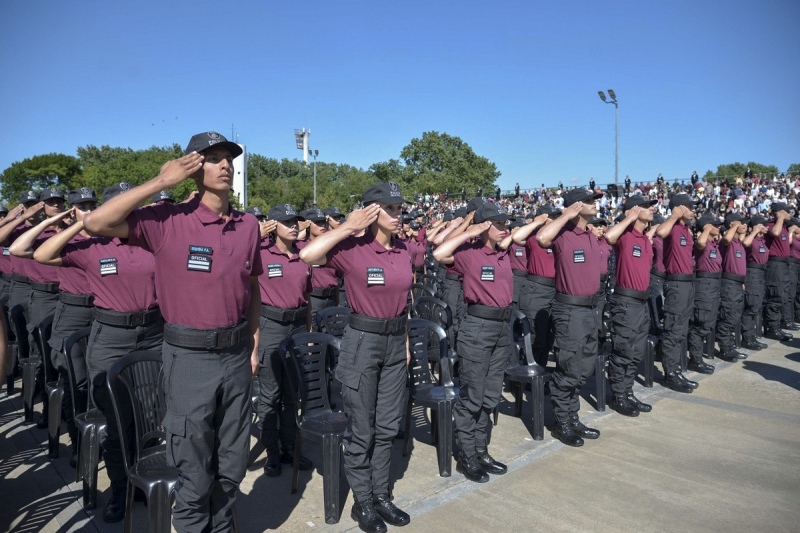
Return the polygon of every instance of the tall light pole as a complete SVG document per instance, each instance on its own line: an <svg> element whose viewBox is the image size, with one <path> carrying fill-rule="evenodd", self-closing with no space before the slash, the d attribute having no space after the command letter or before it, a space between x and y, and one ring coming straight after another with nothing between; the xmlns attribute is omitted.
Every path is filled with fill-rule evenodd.
<svg viewBox="0 0 800 533"><path fill-rule="evenodd" d="M598 91L598 95L603 102L609 104L613 104L615 107L615 186L618 186L618 104L615 93L612 89L608 89L609 96L611 100L607 100L606 96L603 91Z"/></svg>
<svg viewBox="0 0 800 533"><path fill-rule="evenodd" d="M316 150L308 149L308 155L313 157L314 161L313 162L313 207L316 208L317 206L317 182L316 177L317 179L316 165L317 157L320 151Z"/></svg>

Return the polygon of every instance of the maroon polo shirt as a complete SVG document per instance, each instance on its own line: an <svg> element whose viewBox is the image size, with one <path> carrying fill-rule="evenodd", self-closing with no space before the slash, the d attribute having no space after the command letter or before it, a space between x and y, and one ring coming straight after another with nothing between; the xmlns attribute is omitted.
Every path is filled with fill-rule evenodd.
<svg viewBox="0 0 800 533"><path fill-rule="evenodd" d="M770 257L789 257L790 255L788 239L788 232L784 223L781 231L778 237L774 237L770 232L775 224L775 221L768 224L768 230L765 238L766 244Z"/></svg>
<svg viewBox="0 0 800 533"><path fill-rule="evenodd" d="M42 283L50 283L59 282L58 267L42 264L30 258L25 267L28 276L33 282ZM33 249L36 250L45 241L57 233L54 227L49 226L34 240Z"/></svg>
<svg viewBox="0 0 800 533"><path fill-rule="evenodd" d="M796 259L800 259L800 238L794 237L790 245L790 257Z"/></svg>
<svg viewBox="0 0 800 533"><path fill-rule="evenodd" d="M664 272L668 274L693 274L695 270L695 263L693 254L694 244L694 240L689 228L682 224L676 223L673 227L670 233L664 241Z"/></svg>
<svg viewBox="0 0 800 533"><path fill-rule="evenodd" d="M323 289L331 287L338 286L338 279L334 268L326 264L327 265L312 265L312 289ZM296 245L298 249L304 248L310 241L298 241Z"/></svg>
<svg viewBox="0 0 800 533"><path fill-rule="evenodd" d="M398 238L392 239L392 248L388 250L375 240L373 233L368 230L363 237L351 236L338 243L327 253L327 261L343 278L349 304L355 313L378 318L394 318L406 312L408 293L412 284L412 273L410 255L404 243Z"/></svg>
<svg viewBox="0 0 800 533"><path fill-rule="evenodd" d="M453 254L454 262L453 266L463 277L464 300L466 304L477 304L503 308L511 305L513 298L513 277L510 257L507 250L498 250L487 247L479 239L474 242L462 244Z"/></svg>
<svg viewBox="0 0 800 533"><path fill-rule="evenodd" d="M95 306L105 309L121 312L132 312L144 310L157 306L154 263L152 254L139 248L125 244L117 238L97 237L67 244L60 253L63 266L84 269Z"/></svg>
<svg viewBox="0 0 800 533"><path fill-rule="evenodd" d="M311 283L311 267L299 259L299 254L288 256L279 250L276 245L265 238L260 244L260 253L263 273L258 276L262 304L282 308L295 308L306 305L308 301L308 293L312 290Z"/></svg>
<svg viewBox="0 0 800 533"><path fill-rule="evenodd" d="M650 272L654 254L653 247L648 237L630 225L616 242L615 247L617 256L616 275L616 286L643 292L648 290L650 282Z"/></svg>
<svg viewBox="0 0 800 533"><path fill-rule="evenodd" d="M767 263L769 256L769 252L767 248L765 239L759 236L755 236L750 246L746 248L746 258L748 263L765 264Z"/></svg>
<svg viewBox="0 0 800 533"><path fill-rule="evenodd" d="M717 242L709 238L705 247L703 250L694 249L696 269L699 272L722 272L722 255Z"/></svg>
<svg viewBox="0 0 800 533"><path fill-rule="evenodd" d="M163 316L168 323L199 329L215 329L235 326L245 315L251 300L250 277L262 274L263 270L259 252L260 238L258 222L255 216L237 211L229 206L230 215L226 218L220 217L196 197L188 202L179 204L164 202L135 210L126 218L130 228L128 243L152 252L155 258L156 286Z"/></svg>
<svg viewBox="0 0 800 533"><path fill-rule="evenodd" d="M8 247L4 246L0 248L1 252L0 255L0 272L7 274L12 274L11 266L10 253Z"/></svg>
<svg viewBox="0 0 800 533"><path fill-rule="evenodd" d="M509 254L511 261L512 270L527 271L527 267L528 259L526 247L525 245L518 245L512 241L512 243L509 248Z"/></svg>
<svg viewBox="0 0 800 533"><path fill-rule="evenodd" d="M421 226L418 231L418 233L416 237L416 241L424 246L428 245L427 244L427 240L426 237L427 229L425 226Z"/></svg>
<svg viewBox="0 0 800 533"><path fill-rule="evenodd" d="M28 259L22 258L9 254L8 256L10 267L10 273L15 273L28 277L27 266L32 262ZM9 248L17 238L31 228L31 225L23 224L12 231L7 240Z"/></svg>
<svg viewBox="0 0 800 533"><path fill-rule="evenodd" d="M531 234L527 240L525 246L527 253L527 273L541 277L554 278L556 274L555 269L555 262L552 248L542 248L536 240L536 236L537 231Z"/></svg>
<svg viewBox="0 0 800 533"><path fill-rule="evenodd" d="M66 292L74 294L87 295L91 295L91 290L86 273L83 269L74 267L67 267L62 264L61 268L56 267L60 286L60 290ZM68 245L81 242L88 239L78 232L69 242Z"/></svg>
<svg viewBox="0 0 800 533"><path fill-rule="evenodd" d="M653 245L653 268L657 271L661 273L665 273L664 256L664 242L662 238L655 235L653 238L652 247Z"/></svg>
<svg viewBox="0 0 800 533"><path fill-rule="evenodd" d="M425 250L421 243L417 242L416 240L410 239L401 238L401 239L408 249L412 264L415 267L421 267L424 263L424 258Z"/></svg>
<svg viewBox="0 0 800 533"><path fill-rule="evenodd" d="M556 292L579 297L592 297L599 291L602 255L599 242L591 231L579 227L571 222L567 222L553 241L552 245L555 262L555 284Z"/></svg>
<svg viewBox="0 0 800 533"><path fill-rule="evenodd" d="M744 245L739 239L735 238L727 245L723 242L720 246L720 251L722 255L722 268L723 272L742 276L746 276L746 264L747 260Z"/></svg>
<svg viewBox="0 0 800 533"><path fill-rule="evenodd" d="M610 244L603 238L599 238L598 243L600 248L601 256L601 261L600 266L601 270L601 274L608 274L608 269L610 257L612 252L612 248Z"/></svg>

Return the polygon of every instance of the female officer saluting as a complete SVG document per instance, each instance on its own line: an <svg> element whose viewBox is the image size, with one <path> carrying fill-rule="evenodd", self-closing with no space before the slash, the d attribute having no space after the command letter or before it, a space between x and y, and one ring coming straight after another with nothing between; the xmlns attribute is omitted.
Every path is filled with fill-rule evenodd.
<svg viewBox="0 0 800 533"><path fill-rule="evenodd" d="M368 188L361 199L365 209L353 211L346 222L311 241L299 254L307 264L331 264L343 278L352 312L342 341L336 376L342 384L343 404L350 420L344 440L345 473L356 500L350 515L364 532L386 532L385 522L400 526L408 524L411 518L389 500L389 477L392 441L397 432L404 409L407 351L406 344L407 298L412 282L411 260L407 249L400 239L403 198L396 182L383 182ZM363 236L355 236L366 229Z"/></svg>
<svg viewBox="0 0 800 533"><path fill-rule="evenodd" d="M458 341L458 353L460 357L460 395L454 408L455 434L460 450L457 468L469 480L481 483L489 481L487 473L506 474L507 467L490 456L487 449L490 414L499 401L501 394L505 367L510 355L510 335L509 324L513 294L513 275L511 269L511 259L507 251L498 249L498 243L508 235L505 225L508 216L493 203L484 203L477 208L474 218L475 225L439 246L434 253L435 259L446 265L451 265L463 278L464 295L467 311Z"/></svg>

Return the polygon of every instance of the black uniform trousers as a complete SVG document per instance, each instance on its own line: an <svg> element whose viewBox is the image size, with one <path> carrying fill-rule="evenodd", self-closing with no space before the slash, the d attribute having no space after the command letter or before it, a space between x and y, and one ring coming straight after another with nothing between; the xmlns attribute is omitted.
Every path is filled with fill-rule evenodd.
<svg viewBox="0 0 800 533"><path fill-rule="evenodd" d="M789 278L790 275L788 262L771 259L767 263L765 282L766 286L764 308L765 306L764 319L766 328L773 330L780 329L782 321L786 320L790 317L783 317L786 302L789 298L788 292Z"/></svg>
<svg viewBox="0 0 800 533"><path fill-rule="evenodd" d="M755 268L747 268L745 283L745 287L744 308L741 319L742 327L742 337L743 341L752 342L757 337L761 337L760 333L756 331L758 322L758 318L762 312L762 306L765 294L765 269Z"/></svg>
<svg viewBox="0 0 800 533"><path fill-rule="evenodd" d="M526 280L526 285L520 297L520 309L528 318L532 334L532 348L535 361L542 366L547 366L549 353L553 346L555 338L552 317L552 308L555 295L555 287L543 284L530 280Z"/></svg>
<svg viewBox="0 0 800 533"><path fill-rule="evenodd" d="M655 275L651 273L649 286L650 296L651 326L651 333L656 334L657 330L656 326L660 325L664 317L663 315L664 297L664 284L665 280L663 277ZM661 297L661 301L659 305L659 295Z"/></svg>
<svg viewBox="0 0 800 533"><path fill-rule="evenodd" d="M125 431L127 435L133 436L133 427L118 428L109 392L106 383L106 375L111 366L125 355L135 351L160 349L163 335L163 320L159 319L149 324L132 328L113 326L94 321L87 349L87 368L91 394L95 404L105 417L107 422L105 437L101 443L107 473L112 487L122 489L126 486L127 480L119 433Z"/></svg>
<svg viewBox="0 0 800 533"><path fill-rule="evenodd" d="M650 324L649 302L643 300L618 294L612 294L609 301L609 305L612 329L614 333L612 340L612 349L608 365L608 376L612 392L616 395L621 395L632 391L639 364L647 348L647 341Z"/></svg>
<svg viewBox="0 0 800 533"><path fill-rule="evenodd" d="M27 328L31 335L43 320L50 315L54 315L56 305L59 301L57 293L54 293L32 289L29 302L29 312L30 320L28 323ZM55 353L51 352L51 361L44 362L44 354L40 354L41 358L36 370L36 385L40 392L43 405L43 416L47 416L49 402L44 382L44 364L50 364L55 367L54 357L56 357Z"/></svg>
<svg viewBox="0 0 800 533"><path fill-rule="evenodd" d="M249 453L250 433L252 373L250 359L252 349L251 342L246 341L225 350L203 350L184 348L163 342L164 384L167 409L164 424L167 434L167 462L178 470L180 478L172 514L174 528L179 532L209 532L232 531L233 508L238 488L246 473Z"/></svg>
<svg viewBox="0 0 800 533"><path fill-rule="evenodd" d="M797 299L798 283L798 276L800 276L800 263L793 259L790 259L789 267L788 284L786 288L787 293L786 302L783 311L783 323L796 322L800 317L795 312L795 303Z"/></svg>
<svg viewBox="0 0 800 533"><path fill-rule="evenodd" d="M554 351L557 363L550 389L555 417L558 423L567 422L573 415L577 416L580 407L579 394L581 388L594 371L598 347L597 308L580 306L554 301L552 307L552 316L555 333Z"/></svg>
<svg viewBox="0 0 800 533"><path fill-rule="evenodd" d="M743 283L723 278L720 283L720 299L719 314L716 327L716 340L719 345L721 352L729 352L735 349L735 333L741 322L744 309L744 292Z"/></svg>
<svg viewBox="0 0 800 533"><path fill-rule="evenodd" d="M10 288L11 282L4 279L0 279L0 305L7 306L8 298L9 298Z"/></svg>
<svg viewBox="0 0 800 533"><path fill-rule="evenodd" d="M662 337L662 363L665 373L680 371L681 352L683 344L689 333L689 321L693 314L694 302L694 285L692 281L684 281L664 280L664 325Z"/></svg>
<svg viewBox="0 0 800 533"><path fill-rule="evenodd" d="M10 319L10 311L17 305L21 305L23 309L23 314L27 324L31 323L29 311L29 307L32 289L29 282L24 282L12 280L9 291L9 296L7 305ZM30 326L28 326L28 339L31 350L35 350L35 345L34 340L30 332ZM12 328L11 324L8 325Z"/></svg>
<svg viewBox="0 0 800 533"><path fill-rule="evenodd" d="M280 358L278 347L285 338L291 335L307 331L306 317L290 322L283 322L261 316L259 346L260 364L258 376L259 382L259 397L257 409L260 440L269 454L280 454L279 441L284 452L293 452L296 428L296 409L285 364Z"/></svg>
<svg viewBox="0 0 800 533"><path fill-rule="evenodd" d="M332 307L337 305L336 294L335 293L328 297L318 297L313 295L309 295L309 301L311 305L312 318L313 319L317 312L328 307ZM314 321L312 320L312 325L316 326Z"/></svg>
<svg viewBox="0 0 800 533"><path fill-rule="evenodd" d="M458 351L460 363L460 394L453 408L454 424L454 432L457 445L465 457L473 457L476 453L476 449L486 449L489 441L490 415L499 402L502 392L504 372L512 352L510 343L511 335L509 322L505 320L491 320L480 318L467 314L462 324L462 331L458 340Z"/></svg>
<svg viewBox="0 0 800 533"><path fill-rule="evenodd" d="M348 426L344 436L344 466L346 476L357 502L369 501L373 495L387 495L389 491L390 462L393 440L399 429L405 406L405 394L407 371L407 351L405 330L392 334L379 334L360 331L347 326L343 336L338 364L336 370L336 379L342 383L342 393L344 410L348 416Z"/></svg>
<svg viewBox="0 0 800 533"><path fill-rule="evenodd" d="M702 358L704 350L704 342L708 334L715 329L720 303L720 278L696 278L694 282L694 307L689 330L688 342L689 356L694 359ZM711 347L712 352L713 356L713 347Z"/></svg>
<svg viewBox="0 0 800 533"><path fill-rule="evenodd" d="M453 322L453 330L457 338L458 333L460 329L460 324L466 315L466 307L463 296L463 288L462 284L459 280L446 278L443 280L442 299L447 303L451 310Z"/></svg>
<svg viewBox="0 0 800 533"><path fill-rule="evenodd" d="M513 298L512 303L513 307L519 309L519 304L521 296L525 289L525 286L528 282L525 271L521 271L513 270Z"/></svg>

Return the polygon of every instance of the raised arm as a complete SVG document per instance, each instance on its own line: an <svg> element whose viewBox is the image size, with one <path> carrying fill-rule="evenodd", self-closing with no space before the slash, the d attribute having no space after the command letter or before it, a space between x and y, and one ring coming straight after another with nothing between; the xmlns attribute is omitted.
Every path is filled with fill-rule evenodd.
<svg viewBox="0 0 800 533"><path fill-rule="evenodd" d="M785 220L791 217L787 212L783 211L778 211L775 218L775 222L773 226L768 232L774 237L779 237L782 231L784 224L784 220Z"/></svg>
<svg viewBox="0 0 800 533"><path fill-rule="evenodd" d="M763 232L765 228L762 224L757 224L751 228L750 232L743 241L743 245L748 248L751 247L754 239L762 230Z"/></svg>
<svg viewBox="0 0 800 533"><path fill-rule="evenodd" d="M34 252L33 246L35 241L39 236L48 226L57 225L60 221L69 216L74 212L74 207L47 219L34 226L18 237L9 248L9 252L15 256L25 258L33 258Z"/></svg>
<svg viewBox="0 0 800 533"><path fill-rule="evenodd" d="M674 226L682 217L685 213L687 209L685 206L677 206L673 209L669 218L659 225L656 234L663 239L667 238L671 232Z"/></svg>
<svg viewBox="0 0 800 533"><path fill-rule="evenodd" d="M45 205L41 202L40 202L26 209L21 204L11 210L6 218L0 224L0 243L6 242L10 235L22 224L31 218L42 210Z"/></svg>
<svg viewBox="0 0 800 533"><path fill-rule="evenodd" d="M372 204L362 209L353 211L348 217L346 222L310 241L300 252L300 257L306 264L315 265L325 265L328 252L337 244L352 235L355 235L369 227L377 219L381 209L378 204Z"/></svg>
<svg viewBox="0 0 800 533"><path fill-rule="evenodd" d="M456 250L460 246L471 239L480 235L491 226L491 221L486 221L482 223L472 225L469 229L446 241L434 250L434 258L441 263L447 265L453 264L454 260L453 255Z"/></svg>
<svg viewBox="0 0 800 533"><path fill-rule="evenodd" d="M738 226L742 223L738 221L731 222L730 228L722 235L721 240L724 245L727 246L732 242L737 232Z"/></svg>
<svg viewBox="0 0 800 533"><path fill-rule="evenodd" d="M536 236L537 243L544 248L550 248L553 241L566 224L568 222L578 217L583 206L581 202L577 202L564 209L561 215L539 231Z"/></svg>
<svg viewBox="0 0 800 533"><path fill-rule="evenodd" d="M84 228L83 221L79 221L72 225L43 242L36 250L33 254L33 259L42 264L54 266L61 266L62 262L60 254L66 244Z"/></svg>
<svg viewBox="0 0 800 533"><path fill-rule="evenodd" d="M702 231L698 236L695 242L695 246L697 250L704 250L707 244L711 230L712 230L713 226L712 224L707 224Z"/></svg>
<svg viewBox="0 0 800 533"><path fill-rule="evenodd" d="M513 242L516 244L521 246L525 244L531 234L538 228L544 225L549 217L547 214L543 214L534 218L532 222L523 226L522 226L512 233Z"/></svg>
<svg viewBox="0 0 800 533"><path fill-rule="evenodd" d="M606 241L612 246L616 244L619 238L629 226L637 220L642 208L638 206L635 206L628 210L624 219L607 230L604 235Z"/></svg>

